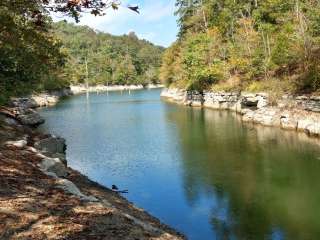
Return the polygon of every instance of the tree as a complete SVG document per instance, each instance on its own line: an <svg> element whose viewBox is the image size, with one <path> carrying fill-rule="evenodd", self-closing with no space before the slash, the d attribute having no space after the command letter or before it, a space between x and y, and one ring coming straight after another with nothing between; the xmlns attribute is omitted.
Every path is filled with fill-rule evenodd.
<svg viewBox="0 0 320 240"><path fill-rule="evenodd" d="M66 16L69 16L73 18L78 22L81 13L90 13L96 16L105 14L105 10L109 8L117 9L121 3L119 0L19 0L15 1L9 0L1 0L0 7L11 5L11 11L13 11L17 14L23 14L38 25L41 25L45 23L45 19L49 12L61 13Z"/></svg>
<svg viewBox="0 0 320 240"><path fill-rule="evenodd" d="M57 73L64 63L64 59L65 55L60 51L60 44L49 30L49 26L50 22L48 18L44 18L42 26L35 26L33 22L28 15L18 14L24 10L22 5L20 10L16 4L8 1L2 1L0 9L0 85L3 90L1 96L2 101L12 94L16 95L25 93L31 90L39 89L44 85L45 79L53 79L57 77Z"/></svg>
<svg viewBox="0 0 320 240"><path fill-rule="evenodd" d="M86 57L88 61L89 73L89 82L91 85L98 84L129 84L140 83L147 84L151 81L158 81L154 75L153 79L147 78L146 72L150 69L156 70L160 67L163 48L152 44L144 40L139 40L136 34L132 33L128 35L120 36L113 36L109 34L94 31L88 27L78 26L61 21L53 25L55 34L59 38L68 57L65 71L68 75L68 79L72 79L72 84L82 83L85 78L84 65L84 58Z"/></svg>
<svg viewBox="0 0 320 240"><path fill-rule="evenodd" d="M94 55L95 53L89 53L85 50L89 47L86 41L78 41L78 55L74 56L71 49L62 48L62 43L56 37L52 30L52 23L49 13L52 12L71 17L78 21L82 13L88 13L96 15L104 15L106 9L110 8L117 9L121 3L119 0L14 0L1 0L0 5L0 87L1 92L0 99L0 103L6 100L9 96L29 93L31 91L60 88L68 85L70 81L77 82L84 78L82 71L78 71L83 63L83 58L90 54ZM100 82L104 71L100 69L94 73L97 79L93 80ZM93 30L87 32L89 36L81 36L85 39L89 39L96 34ZM91 41L95 46L99 45L99 40L97 37L95 41ZM78 68L73 70L70 66ZM99 59L101 65L103 61Z"/></svg>
<svg viewBox="0 0 320 240"><path fill-rule="evenodd" d="M216 88L216 85L224 86L229 90L230 81L234 83L233 79L237 79L238 86L232 85L238 89L249 89L251 85L264 87L275 82L274 79L289 84L282 91L317 91L320 86L319 62L320 38L319 24L320 2L311 0L296 0L292 1L280 0L267 0L263 1L253 0L190 0L176 0L178 22L180 29L177 41L165 52L160 73L161 79L168 84L174 84L187 88L191 86L199 90L212 87Z"/></svg>

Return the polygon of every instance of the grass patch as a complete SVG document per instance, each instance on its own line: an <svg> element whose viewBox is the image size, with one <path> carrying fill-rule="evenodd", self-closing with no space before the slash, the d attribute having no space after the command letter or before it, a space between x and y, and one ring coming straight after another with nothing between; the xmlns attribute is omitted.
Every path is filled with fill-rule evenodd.
<svg viewBox="0 0 320 240"><path fill-rule="evenodd" d="M270 78L272 79L258 81L254 81L248 84L244 89L245 91L254 92L260 92L277 93L281 94L290 93L296 92L296 85L293 81L286 79L282 79Z"/></svg>

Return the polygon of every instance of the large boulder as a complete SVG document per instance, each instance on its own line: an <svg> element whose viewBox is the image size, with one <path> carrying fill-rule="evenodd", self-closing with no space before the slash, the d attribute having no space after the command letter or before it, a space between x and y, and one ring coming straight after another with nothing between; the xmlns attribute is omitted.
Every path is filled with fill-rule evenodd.
<svg viewBox="0 0 320 240"><path fill-rule="evenodd" d="M43 95L34 95L32 96L32 100L36 102L38 106L39 107L43 107L48 105L46 97L42 94Z"/></svg>
<svg viewBox="0 0 320 240"><path fill-rule="evenodd" d="M305 131L308 134L314 136L319 136L320 134L320 124L316 123L313 124L309 125L308 125Z"/></svg>
<svg viewBox="0 0 320 240"><path fill-rule="evenodd" d="M241 110L242 120L246 122L251 122L253 121L255 112L249 109L243 109Z"/></svg>
<svg viewBox="0 0 320 240"><path fill-rule="evenodd" d="M56 176L61 177L66 177L68 174L67 170L64 164L57 158L44 158L40 164L40 167L43 171L56 174Z"/></svg>
<svg viewBox="0 0 320 240"><path fill-rule="evenodd" d="M203 101L203 106L215 109L224 109L236 110L236 108L238 101L239 97L239 93L233 92L229 92L231 93L220 91L222 92L214 92L206 91L208 92L204 92L204 98L203 96L204 103Z"/></svg>
<svg viewBox="0 0 320 240"><path fill-rule="evenodd" d="M298 120L297 129L301 131L306 131L306 129L310 126L314 124L314 120L311 118L307 116L306 117L300 118Z"/></svg>
<svg viewBox="0 0 320 240"><path fill-rule="evenodd" d="M291 112L287 110L281 113L280 120L281 128L291 130L297 130L298 125L298 121L294 115L290 113Z"/></svg>
<svg viewBox="0 0 320 240"><path fill-rule="evenodd" d="M242 93L242 97L241 101L242 107L247 108L259 109L267 107L269 104L268 98L268 94L264 93Z"/></svg>
<svg viewBox="0 0 320 240"><path fill-rule="evenodd" d="M167 89L163 89L161 93L161 97L163 97L171 100L175 102L187 105L188 103L187 95L187 91L181 89L173 88L169 88Z"/></svg>
<svg viewBox="0 0 320 240"><path fill-rule="evenodd" d="M256 123L261 124L267 126L280 126L280 114L277 108L267 107L266 108L262 108L255 111L254 114L253 121Z"/></svg>
<svg viewBox="0 0 320 240"><path fill-rule="evenodd" d="M59 97L57 96L47 96L46 100L47 99L48 106L52 106L57 104L59 100Z"/></svg>
<svg viewBox="0 0 320 240"><path fill-rule="evenodd" d="M36 127L44 123L45 121L43 117L41 117L39 113L32 109L20 109L18 116L17 114L17 119L24 125L26 125L32 127Z"/></svg>
<svg viewBox="0 0 320 240"><path fill-rule="evenodd" d="M267 107L269 104L269 100L267 96L258 96L257 99L258 99L257 108L259 109Z"/></svg>
<svg viewBox="0 0 320 240"><path fill-rule="evenodd" d="M316 112L320 112L320 102L319 97L314 96L309 99L305 100L298 100L298 105L302 107L302 109L309 111Z"/></svg>
<svg viewBox="0 0 320 240"><path fill-rule="evenodd" d="M13 146L19 148L25 148L23 147L27 146L27 141L25 140L19 140L15 141L9 141L5 142L5 145L8 146Z"/></svg>
<svg viewBox="0 0 320 240"><path fill-rule="evenodd" d="M257 99L256 94L250 93L242 93L242 98L241 103L243 107L245 107L252 108L252 107L256 108L259 100Z"/></svg>
<svg viewBox="0 0 320 240"><path fill-rule="evenodd" d="M34 147L44 153L45 153L51 154L52 157L54 154L65 154L66 148L66 144L65 139L59 137L51 136L50 137L42 139L38 141L34 144Z"/></svg>
<svg viewBox="0 0 320 240"><path fill-rule="evenodd" d="M50 153L52 154L48 153L50 154L46 154L53 158L59 158L62 163L66 166L67 166L67 163L66 154L62 153L52 153L54 154Z"/></svg>
<svg viewBox="0 0 320 240"><path fill-rule="evenodd" d="M67 192L78 197L82 200L92 202L96 202L99 200L93 196L88 196L83 194L80 190L74 183L67 179L57 179L58 187L66 192Z"/></svg>
<svg viewBox="0 0 320 240"><path fill-rule="evenodd" d="M319 136L320 134L320 129L319 118L315 118L311 115L312 116L305 116L302 118L298 119L298 130L301 130L305 132L310 135L317 136Z"/></svg>
<svg viewBox="0 0 320 240"><path fill-rule="evenodd" d="M39 106L37 102L34 99L30 98L12 98L10 102L9 101L9 106L12 107L17 107L26 109L29 108L37 108Z"/></svg>
<svg viewBox="0 0 320 240"><path fill-rule="evenodd" d="M184 104L188 106L199 107L201 107L203 104L204 100L203 96L200 92L196 91L187 91L186 96L186 100Z"/></svg>

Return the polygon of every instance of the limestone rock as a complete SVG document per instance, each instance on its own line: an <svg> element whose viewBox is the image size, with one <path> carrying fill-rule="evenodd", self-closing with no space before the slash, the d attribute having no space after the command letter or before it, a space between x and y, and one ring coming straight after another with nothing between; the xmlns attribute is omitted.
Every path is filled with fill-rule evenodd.
<svg viewBox="0 0 320 240"><path fill-rule="evenodd" d="M20 109L19 112L18 116L17 114L17 118L23 125L32 126L30 127L35 127L44 123L45 122L44 118L41 117L39 113L38 114L35 110L29 109Z"/></svg>
<svg viewBox="0 0 320 240"><path fill-rule="evenodd" d="M303 95L302 96L298 96L297 95L296 100L308 100L308 97Z"/></svg>
<svg viewBox="0 0 320 240"><path fill-rule="evenodd" d="M40 168L45 171L54 173L59 177L66 177L68 174L67 170L64 164L57 158L44 158L40 164Z"/></svg>
<svg viewBox="0 0 320 240"><path fill-rule="evenodd" d="M188 103L188 95L187 91L186 91L182 89L173 88L169 88L167 89L163 89L161 93L161 97L166 98L181 104L187 105Z"/></svg>
<svg viewBox="0 0 320 240"><path fill-rule="evenodd" d="M258 99L257 108L260 109L268 106L268 100L265 98L261 97Z"/></svg>
<svg viewBox="0 0 320 240"><path fill-rule="evenodd" d="M312 119L308 118L301 118L298 120L297 129L303 131L304 131L310 126L314 124L314 121Z"/></svg>
<svg viewBox="0 0 320 240"><path fill-rule="evenodd" d="M59 158L62 163L66 166L67 166L67 162L66 155L62 153L52 153L54 154L49 154L50 157L55 158Z"/></svg>
<svg viewBox="0 0 320 240"><path fill-rule="evenodd" d="M195 107L201 107L203 103L204 99L203 101L203 96L200 92L196 91L186 91L186 98L185 103L186 101L187 105Z"/></svg>
<svg viewBox="0 0 320 240"><path fill-rule="evenodd" d="M319 136L320 134L320 124L319 122L315 122L315 123L308 125L306 129L304 130L310 135L315 136Z"/></svg>
<svg viewBox="0 0 320 240"><path fill-rule="evenodd" d="M97 202L99 200L93 196L88 196L84 195L74 183L66 179L58 179L59 188L60 188L69 193L76 196L85 201L93 202Z"/></svg>
<svg viewBox="0 0 320 240"><path fill-rule="evenodd" d="M191 104L192 107L201 107L202 106L202 102L200 101L192 101Z"/></svg>
<svg viewBox="0 0 320 240"><path fill-rule="evenodd" d="M274 108L268 107L270 108L262 108L255 111L253 117L253 122L261 124L267 126L276 126L280 125L280 116L278 110Z"/></svg>
<svg viewBox="0 0 320 240"><path fill-rule="evenodd" d="M65 154L66 146L65 139L58 137L53 136L37 141L34 145L34 147L42 152L52 154L60 153L61 154Z"/></svg>
<svg viewBox="0 0 320 240"><path fill-rule="evenodd" d="M299 102L301 107L302 107L302 109L309 111L316 112L320 112L320 101L316 100L308 100L306 101L301 101Z"/></svg>
<svg viewBox="0 0 320 240"><path fill-rule="evenodd" d="M242 105L248 107L257 107L258 101L256 98L252 97L248 98L244 98L242 102Z"/></svg>
<svg viewBox="0 0 320 240"><path fill-rule="evenodd" d="M254 111L253 111L249 109L243 109L241 112L241 113L243 116L242 115L242 120L246 122L250 122L253 121L254 117Z"/></svg>
<svg viewBox="0 0 320 240"><path fill-rule="evenodd" d="M223 109L235 111L241 114L243 121L257 123L269 126L279 126L284 129L290 129L303 131L311 135L320 135L320 96L312 96L300 95L302 96L285 95L277 101L277 105L274 107L269 106L269 95L265 93L248 93L244 92L240 93L234 92L227 92L221 91L217 92L211 91L206 91L202 94L196 91L189 91L173 88L171 89L164 89L161 95L179 103L189 106L202 106L214 109Z"/></svg>
<svg viewBox="0 0 320 240"><path fill-rule="evenodd" d="M30 98L14 98L9 102L9 106L14 107L24 108L25 109L30 108L34 108L38 107L38 106L37 102Z"/></svg>
<svg viewBox="0 0 320 240"><path fill-rule="evenodd" d="M242 109L242 106L241 101L237 101L234 107L234 109L237 113L241 113Z"/></svg>
<svg viewBox="0 0 320 240"><path fill-rule="evenodd" d="M286 111L282 113L280 117L280 124L281 128L291 130L297 130L298 125L298 121L294 117L289 111Z"/></svg>
<svg viewBox="0 0 320 240"><path fill-rule="evenodd" d="M320 135L320 120L319 115L317 118L314 113L313 115L307 116L306 115L302 117L301 115L299 119L298 120L298 124L297 129L301 131L303 131L310 135L315 136L316 136Z"/></svg>
<svg viewBox="0 0 320 240"><path fill-rule="evenodd" d="M222 92L214 92L206 91L208 92L204 92L203 99L203 106L208 107L214 109L235 110L236 110L237 103L239 98L239 94L234 92L227 93L227 92L220 91Z"/></svg>
<svg viewBox="0 0 320 240"><path fill-rule="evenodd" d="M58 100L59 102L59 97L55 96L48 96L46 97L47 105L48 106L52 106L56 104L57 104Z"/></svg>
<svg viewBox="0 0 320 240"><path fill-rule="evenodd" d="M19 140L17 141L7 141L5 144L5 145L10 146L14 146L18 148L23 148L27 145L27 141L25 140Z"/></svg>

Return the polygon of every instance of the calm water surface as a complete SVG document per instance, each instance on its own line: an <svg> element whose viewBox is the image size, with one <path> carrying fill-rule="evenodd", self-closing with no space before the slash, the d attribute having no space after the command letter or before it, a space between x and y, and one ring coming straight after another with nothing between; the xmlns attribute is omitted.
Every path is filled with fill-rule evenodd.
<svg viewBox="0 0 320 240"><path fill-rule="evenodd" d="M85 95L76 96L63 101L55 107L41 110L41 114L46 118L46 124L42 127L42 131L49 131L66 138L68 146L67 155L69 165L85 174L101 184L109 187L113 184L130 191L126 197L155 216L187 235L189 239L205 240L210 239L276 239L320 239L320 152L317 140L308 139L304 135L272 128L260 127L241 123L235 114L205 109L192 109L161 101L159 90L144 90L127 93L91 94L88 102Z"/></svg>

